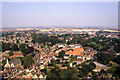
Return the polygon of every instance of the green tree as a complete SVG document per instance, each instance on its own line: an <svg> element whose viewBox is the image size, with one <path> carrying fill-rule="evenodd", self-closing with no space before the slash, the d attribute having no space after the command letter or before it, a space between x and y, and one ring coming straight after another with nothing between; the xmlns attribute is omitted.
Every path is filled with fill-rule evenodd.
<svg viewBox="0 0 120 80"><path fill-rule="evenodd" d="M27 54L28 54L33 52L34 50L34 48L32 47L26 47L28 46L24 47L26 46L24 45L21 46L21 51L25 57Z"/></svg>
<svg viewBox="0 0 120 80"><path fill-rule="evenodd" d="M79 80L78 76L76 75L78 74L73 73L70 80Z"/></svg>
<svg viewBox="0 0 120 80"><path fill-rule="evenodd" d="M50 72L47 74L47 78L45 79L50 80L58 80L58 78L55 73Z"/></svg>
<svg viewBox="0 0 120 80"><path fill-rule="evenodd" d="M16 51L20 49L18 47L15 43L12 47L12 50Z"/></svg>
<svg viewBox="0 0 120 80"><path fill-rule="evenodd" d="M120 44L115 46L113 47L115 47L114 49L118 54L120 51Z"/></svg>
<svg viewBox="0 0 120 80"><path fill-rule="evenodd" d="M10 45L10 43L3 43L2 41L2 50L3 52L7 50L11 50Z"/></svg>
<svg viewBox="0 0 120 80"><path fill-rule="evenodd" d="M95 67L97 66L93 63L89 63L89 65L93 66L93 69L97 68Z"/></svg>
<svg viewBox="0 0 120 80"><path fill-rule="evenodd" d="M68 76L68 73L70 73L70 70L61 70L59 74L60 75L60 79L62 80L63 79L67 80ZM70 78L70 75L69 76Z"/></svg>
<svg viewBox="0 0 120 80"><path fill-rule="evenodd" d="M11 56L14 55L13 52L14 51L11 51L8 53L10 57Z"/></svg>
<svg viewBox="0 0 120 80"><path fill-rule="evenodd" d="M116 70L116 66L113 66L113 67L107 70L107 72L113 74Z"/></svg>
<svg viewBox="0 0 120 80"><path fill-rule="evenodd" d="M25 43L28 43L28 41L25 41Z"/></svg>
<svg viewBox="0 0 120 80"><path fill-rule="evenodd" d="M3 60L2 61L3 67L5 65L7 61L5 60L7 59Z"/></svg>
<svg viewBox="0 0 120 80"><path fill-rule="evenodd" d="M71 57L71 61L76 61L77 60L77 56L75 56L71 55L70 59Z"/></svg>
<svg viewBox="0 0 120 80"><path fill-rule="evenodd" d="M79 77L84 77L85 75L84 74L80 69L79 71Z"/></svg>
<svg viewBox="0 0 120 80"><path fill-rule="evenodd" d="M84 64L82 64L82 68L81 69L84 75L86 76L88 73L89 72L93 71L92 70L91 66Z"/></svg>
<svg viewBox="0 0 120 80"><path fill-rule="evenodd" d="M20 49L25 49L26 45L25 44L21 44L19 45Z"/></svg>
<svg viewBox="0 0 120 80"><path fill-rule="evenodd" d="M116 63L120 64L120 54L119 56L114 59L114 60Z"/></svg>
<svg viewBox="0 0 120 80"><path fill-rule="evenodd" d="M97 54L97 61L101 63L106 65L107 63L108 65L111 60L111 58L109 54L101 53L101 52Z"/></svg>
<svg viewBox="0 0 120 80"><path fill-rule="evenodd" d="M51 59L51 65L55 67L56 65L56 61L53 59Z"/></svg>
<svg viewBox="0 0 120 80"><path fill-rule="evenodd" d="M120 66L117 66L116 69L117 70L113 73L119 76L120 78Z"/></svg>
<svg viewBox="0 0 120 80"><path fill-rule="evenodd" d="M61 79L66 80L74 80L78 79L77 72L77 68L72 68L70 69L60 70L59 76L60 74L60 80L63 80Z"/></svg>
<svg viewBox="0 0 120 80"><path fill-rule="evenodd" d="M101 72L99 73L105 73L105 70L103 69L99 71Z"/></svg>
<svg viewBox="0 0 120 80"><path fill-rule="evenodd" d="M45 73L46 75L47 73L47 69L41 69L40 71Z"/></svg>
<svg viewBox="0 0 120 80"><path fill-rule="evenodd" d="M65 54L65 51L63 49L60 53L59 51L59 58L63 58Z"/></svg>
<svg viewBox="0 0 120 80"><path fill-rule="evenodd" d="M28 55L30 56L25 56L24 61L24 68L26 68L30 66L30 64L31 66L33 62L33 58L32 55Z"/></svg>

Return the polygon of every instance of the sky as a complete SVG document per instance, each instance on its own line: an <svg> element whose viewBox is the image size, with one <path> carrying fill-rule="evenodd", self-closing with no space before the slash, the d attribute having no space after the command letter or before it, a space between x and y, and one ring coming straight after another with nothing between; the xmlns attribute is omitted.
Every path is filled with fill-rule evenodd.
<svg viewBox="0 0 120 80"><path fill-rule="evenodd" d="M3 2L2 5L2 26L3 28L16 27L36 27L47 26L45 27L54 26L67 26L84 27L98 26L113 27L117 27L118 25L118 3L116 2Z"/></svg>

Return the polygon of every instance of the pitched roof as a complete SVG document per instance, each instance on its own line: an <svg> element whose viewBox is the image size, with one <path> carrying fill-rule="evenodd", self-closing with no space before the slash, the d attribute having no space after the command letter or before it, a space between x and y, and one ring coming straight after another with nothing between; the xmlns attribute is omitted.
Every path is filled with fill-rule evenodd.
<svg viewBox="0 0 120 80"><path fill-rule="evenodd" d="M19 64L20 62L21 64L21 60L18 58L19 59L15 59L9 62L12 63L15 65Z"/></svg>
<svg viewBox="0 0 120 80"><path fill-rule="evenodd" d="M43 72L42 71L42 76L45 77L47 75Z"/></svg>
<svg viewBox="0 0 120 80"><path fill-rule="evenodd" d="M23 54L15 54L11 56L11 58L14 57L24 57Z"/></svg>
<svg viewBox="0 0 120 80"><path fill-rule="evenodd" d="M62 49L58 49L60 50L56 50L55 53L58 53L62 51Z"/></svg>
<svg viewBox="0 0 120 80"><path fill-rule="evenodd" d="M89 47L85 47L85 49L94 49L90 47Z"/></svg>
<svg viewBox="0 0 120 80"><path fill-rule="evenodd" d="M64 54L72 54L72 50L68 51Z"/></svg>
<svg viewBox="0 0 120 80"><path fill-rule="evenodd" d="M70 54L74 56L77 55L81 55L81 51L82 52L85 50L82 48L74 48L73 52L72 50L66 52L65 54Z"/></svg>
<svg viewBox="0 0 120 80"><path fill-rule="evenodd" d="M72 55L75 55L73 56L77 55L81 55L81 51L82 52L85 50L82 48L74 48L73 53L72 51Z"/></svg>
<svg viewBox="0 0 120 80"><path fill-rule="evenodd" d="M3 72L3 77L7 77L12 74L11 73L10 71L9 71L7 72Z"/></svg>
<svg viewBox="0 0 120 80"><path fill-rule="evenodd" d="M82 48L74 48L73 52L80 52L85 50Z"/></svg>

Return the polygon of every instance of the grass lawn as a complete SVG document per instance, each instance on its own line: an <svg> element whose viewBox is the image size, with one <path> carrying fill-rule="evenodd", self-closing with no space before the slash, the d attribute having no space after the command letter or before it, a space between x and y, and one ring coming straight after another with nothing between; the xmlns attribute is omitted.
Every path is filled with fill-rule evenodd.
<svg viewBox="0 0 120 80"><path fill-rule="evenodd" d="M63 64L55 64L57 65L55 66L62 67Z"/></svg>
<svg viewBox="0 0 120 80"><path fill-rule="evenodd" d="M15 51L12 53L17 54L22 54L22 52L20 51Z"/></svg>
<svg viewBox="0 0 120 80"><path fill-rule="evenodd" d="M111 60L109 64L112 64L112 66L120 66L118 64L112 61Z"/></svg>

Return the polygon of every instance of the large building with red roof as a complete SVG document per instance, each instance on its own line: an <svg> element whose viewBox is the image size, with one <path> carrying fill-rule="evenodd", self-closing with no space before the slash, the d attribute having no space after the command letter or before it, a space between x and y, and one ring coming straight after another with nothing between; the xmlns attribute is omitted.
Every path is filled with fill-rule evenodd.
<svg viewBox="0 0 120 80"><path fill-rule="evenodd" d="M86 49L82 48L74 48L72 52L72 50L66 51L64 58L66 59L70 58L71 55L76 56L77 56L77 61L80 61L81 62L85 60L89 60L93 58L92 57L94 54L93 49L89 47L84 48Z"/></svg>

